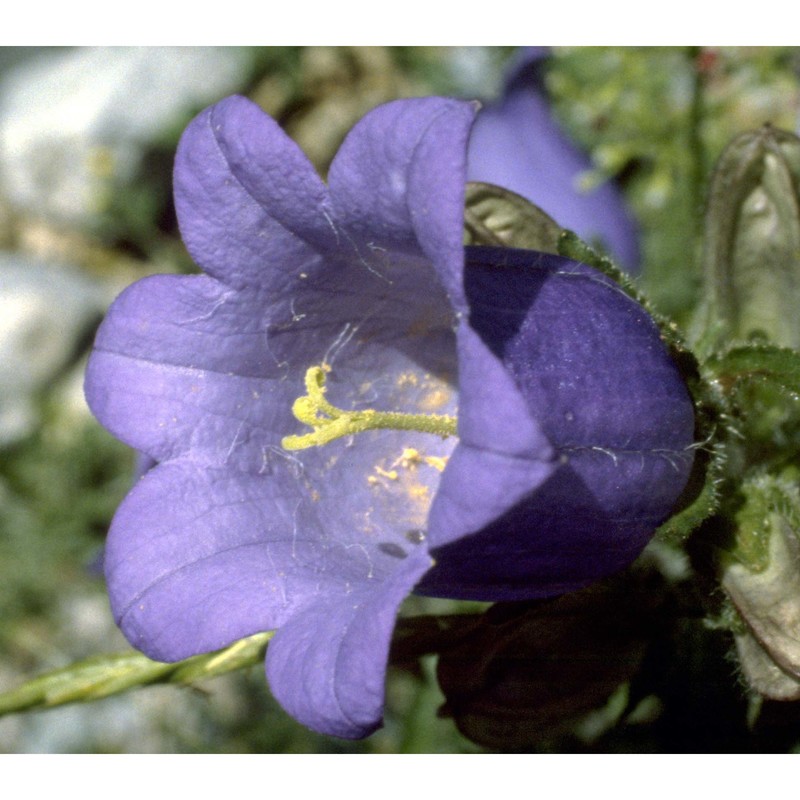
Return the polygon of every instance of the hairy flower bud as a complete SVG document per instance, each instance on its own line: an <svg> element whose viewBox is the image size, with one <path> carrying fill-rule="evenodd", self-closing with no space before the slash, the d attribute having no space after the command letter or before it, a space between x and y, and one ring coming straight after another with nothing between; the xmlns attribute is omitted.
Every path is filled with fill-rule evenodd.
<svg viewBox="0 0 800 800"><path fill-rule="evenodd" d="M765 125L759 130L745 133L734 139L721 156L712 179L706 221L704 267L709 303L704 329L712 345L731 337L745 339L764 334L782 346L800 348L800 319L796 313L800 291L800 140L794 134Z"/></svg>

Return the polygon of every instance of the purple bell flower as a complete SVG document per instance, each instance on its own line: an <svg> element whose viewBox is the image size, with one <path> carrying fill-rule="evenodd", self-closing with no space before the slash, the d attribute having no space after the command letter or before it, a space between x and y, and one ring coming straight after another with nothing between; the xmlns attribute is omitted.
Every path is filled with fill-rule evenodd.
<svg viewBox="0 0 800 800"><path fill-rule="evenodd" d="M614 182L607 182L588 192L580 191L578 185L581 174L593 168L589 158L569 140L552 114L542 78L542 66L549 53L549 47L524 47L512 65L507 78L503 98L481 110L473 127L468 154L468 180L496 184L519 194L540 207L561 226L574 231L588 242L598 240L628 273L638 272L640 264L638 228Z"/></svg>
<svg viewBox="0 0 800 800"><path fill-rule="evenodd" d="M113 614L130 642L154 659L170 661L213 650L259 631L277 629L267 654L267 678L278 701L307 727L341 737L363 737L381 724L388 649L398 607L409 592L492 601L540 597L570 591L626 566L639 553L684 488L692 461L693 410L687 391L649 316L604 275L564 258L516 250L461 246L467 145L476 107L440 97L397 101L372 110L348 135L330 169L328 186L274 121L243 97L231 97L199 114L182 136L175 167L175 198L183 239L205 275L149 277L129 287L114 303L98 334L86 377L86 396L97 418L115 435L159 463L140 478L117 512L109 536L105 564ZM291 412L309 366L326 367L328 400L339 408L458 415L458 438L402 430L372 430L293 453L280 446L284 436L305 432Z"/></svg>

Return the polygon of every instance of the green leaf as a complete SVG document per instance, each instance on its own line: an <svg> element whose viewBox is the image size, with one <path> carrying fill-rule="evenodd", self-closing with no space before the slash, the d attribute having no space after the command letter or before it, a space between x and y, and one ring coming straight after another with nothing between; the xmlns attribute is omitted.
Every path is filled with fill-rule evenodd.
<svg viewBox="0 0 800 800"><path fill-rule="evenodd" d="M766 344L753 344L734 347L727 352L708 358L704 366L723 391L728 394L741 383L750 382L767 384L786 392L794 399L800 399L800 352L793 349Z"/></svg>
<svg viewBox="0 0 800 800"><path fill-rule="evenodd" d="M561 227L543 211L519 195L497 186L476 182L467 184L465 218L466 244L508 247L558 254L558 244L562 231Z"/></svg>
<svg viewBox="0 0 800 800"><path fill-rule="evenodd" d="M0 694L0 715L40 708L48 708L75 702L89 702L127 691L131 689L157 683L190 684L259 663L263 659L267 644L273 633L269 632L251 636L215 653L199 655L176 663L156 662L135 651L118 654L99 655L38 677L10 691Z"/></svg>

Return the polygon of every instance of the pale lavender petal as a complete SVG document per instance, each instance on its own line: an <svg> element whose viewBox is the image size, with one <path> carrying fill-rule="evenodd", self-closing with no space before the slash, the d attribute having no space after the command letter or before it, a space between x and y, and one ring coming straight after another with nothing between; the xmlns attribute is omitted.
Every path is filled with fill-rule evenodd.
<svg viewBox="0 0 800 800"><path fill-rule="evenodd" d="M269 282L286 286L314 259L320 246L329 246L334 234L326 220L327 189L304 154L276 123L249 100L234 95L202 112L185 131L177 152L174 177L176 208L182 236L191 255L206 272L233 287L256 286Z"/></svg>
<svg viewBox="0 0 800 800"><path fill-rule="evenodd" d="M266 666L269 683L277 699L290 714L312 729L343 738L360 738L368 735L380 726L383 712L386 662L398 607L420 577L430 566L430 558L424 550L418 550L382 581L357 587L350 593L329 596L326 602L311 605L292 620L292 624L279 630L269 645Z"/></svg>
<svg viewBox="0 0 800 800"><path fill-rule="evenodd" d="M257 294L240 294L205 276L155 276L133 284L115 301L98 333L86 376L86 398L97 417L122 440L156 460L190 456L202 463L258 471L262 460L262 448L276 443L292 416L284 404L291 403L290 391L279 392L278 402L260 401L275 392L286 372L270 353L265 304Z"/></svg>
<svg viewBox="0 0 800 800"><path fill-rule="evenodd" d="M105 567L114 617L131 643L154 659L170 661L213 650L253 633L295 623L295 615L317 602L326 611L332 602L353 596L361 603L381 605L384 592L393 617L400 585L404 596L430 563L425 549L400 537L400 544L387 532L375 536L349 529L346 516L340 526L331 507L308 492L300 475L288 464L260 477L202 468L185 461L173 461L152 469L140 480L117 512L108 540ZM328 635L345 634L331 617Z"/></svg>
<svg viewBox="0 0 800 800"><path fill-rule="evenodd" d="M355 126L342 145L333 162L328 177L337 224L365 262L381 264L402 253L426 258L434 267L452 302L461 305L463 296L461 282L464 175L466 167L466 144L477 107L473 104L439 98L423 98L389 103L374 110Z"/></svg>

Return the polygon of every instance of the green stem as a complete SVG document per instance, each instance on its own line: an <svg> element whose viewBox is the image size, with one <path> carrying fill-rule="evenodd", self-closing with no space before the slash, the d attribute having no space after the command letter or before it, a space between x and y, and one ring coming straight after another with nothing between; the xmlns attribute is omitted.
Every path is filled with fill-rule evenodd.
<svg viewBox="0 0 800 800"><path fill-rule="evenodd" d="M702 132L702 126L705 110L704 103L705 77L699 61L702 54L702 47L687 47L687 54L693 78L692 91L692 100L689 112L688 139L691 162L689 183L692 208L692 218L696 221L694 235L699 238L702 234L704 216L706 167L706 155Z"/></svg>
<svg viewBox="0 0 800 800"><path fill-rule="evenodd" d="M54 707L76 702L88 702L119 694L134 688L159 683L187 685L259 663L263 660L267 644L273 633L266 632L243 639L224 649L213 653L200 655L175 663L154 662L137 651L96 656L35 678L12 690L0 694L0 716L32 709Z"/></svg>

